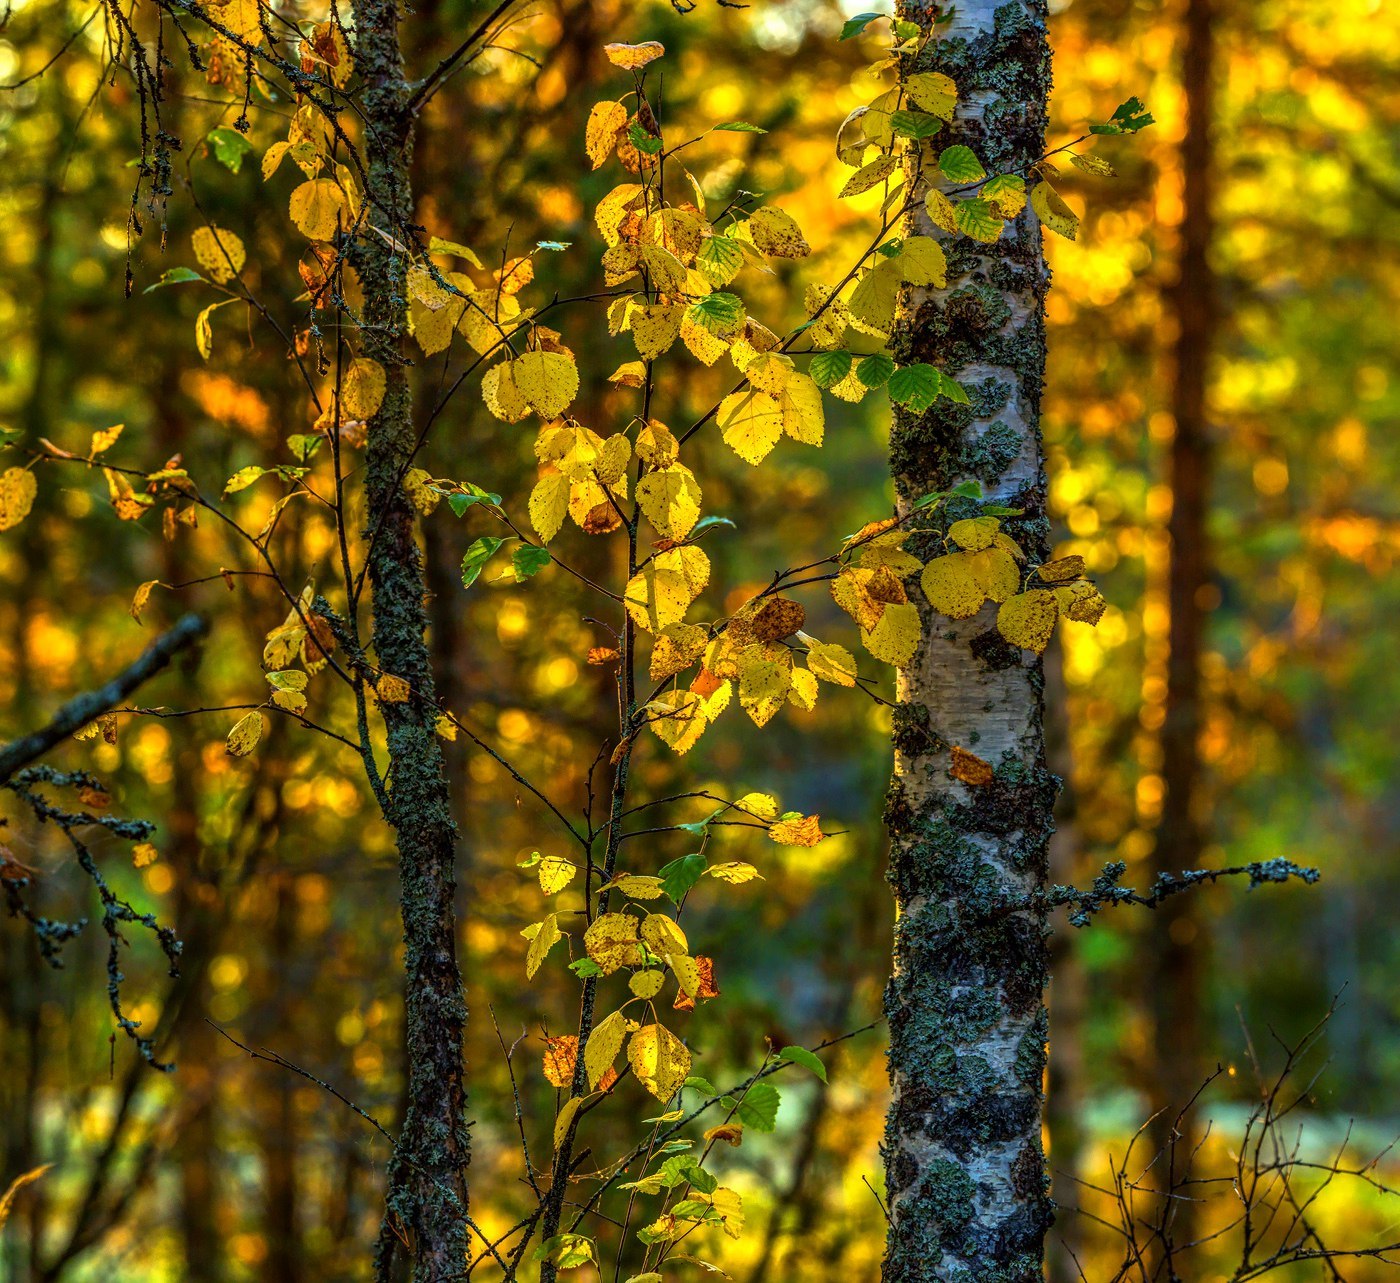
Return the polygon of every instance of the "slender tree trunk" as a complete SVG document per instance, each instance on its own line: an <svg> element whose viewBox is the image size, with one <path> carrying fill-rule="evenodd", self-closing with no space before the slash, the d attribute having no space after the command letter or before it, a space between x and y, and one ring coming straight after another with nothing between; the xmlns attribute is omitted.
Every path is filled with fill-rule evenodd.
<svg viewBox="0 0 1400 1283"><path fill-rule="evenodd" d="M1169 296L1177 327L1172 405L1174 428L1170 457L1172 510L1168 525L1169 555L1167 590L1169 625L1165 718L1161 732L1163 796L1153 861L1157 872L1174 872L1199 867L1204 843L1199 753L1201 660L1210 572L1207 519L1210 452L1207 407L1208 367L1216 329L1215 285L1208 258L1212 234L1212 80L1214 56L1213 0L1185 0L1182 80L1187 107L1186 133L1180 150L1185 189L1178 278ZM1153 916L1149 949L1153 1067L1149 1076L1152 1111L1161 1111L1151 1134L1156 1150L1168 1149L1177 1117L1204 1078L1201 1014L1204 941L1197 898L1183 895L1167 901ZM1170 1207L1174 1243L1189 1241L1192 1203L1176 1198ZM1176 1144L1177 1174L1191 1147L1190 1126ZM1166 1180L1171 1166L1162 1161L1159 1180Z"/></svg>
<svg viewBox="0 0 1400 1283"><path fill-rule="evenodd" d="M379 667L409 683L413 699L383 704L393 793L387 817L395 830L399 850L406 975L407 1104L400 1137L390 1168L386 1220L376 1259L376 1277L388 1278L396 1243L402 1239L415 1258L414 1279L427 1283L454 1278L463 1270L466 1254L468 1134L464 1117L463 1039L466 1010L456 955L453 896L455 832L441 750L435 731L434 690L427 641L422 558L414 537L414 510L400 482L416 443L403 344L407 257L393 246L402 243L414 216L409 179L415 123L402 61L397 0L354 0L357 68L366 82L362 98L369 220L383 232L361 235L355 254L365 292L364 354L379 361L386 371L386 394L369 430L366 481L368 506L367 555L373 598L373 642Z"/></svg>
<svg viewBox="0 0 1400 1283"><path fill-rule="evenodd" d="M889 1222L884 1283L1030 1283L1041 1279L1044 1236L1052 1218L1041 1138L1042 1078L1045 1064L1047 955L1044 912L1010 907L1044 885L1057 782L1046 768L1042 735L1042 667L1030 654L1006 645L995 631L995 606L962 623L936 617L920 599L924 628L919 652L900 676L894 735L896 761L886 812L891 845L890 876L897 902L893 975L886 993L892 1097L884 1141ZM1033 557L1046 554L1045 486L1039 418L1045 355L1043 308L1048 281L1037 222L1027 209L992 247L950 240L948 289L912 289L904 302L894 341L900 361L932 361L968 387L970 407L941 400L924 415L896 414L890 459L901 515L921 496L975 478L994 502L1025 510L1006 527ZM1051 71L1046 0L975 0L957 5L918 69L944 71L956 81L962 106L935 146L968 143L991 172L1026 172L1042 152ZM974 790L947 775L952 746L961 746L994 764L994 782ZM903 0L897 13L928 30L938 6L928 0ZM941 235L919 211L911 231Z"/></svg>

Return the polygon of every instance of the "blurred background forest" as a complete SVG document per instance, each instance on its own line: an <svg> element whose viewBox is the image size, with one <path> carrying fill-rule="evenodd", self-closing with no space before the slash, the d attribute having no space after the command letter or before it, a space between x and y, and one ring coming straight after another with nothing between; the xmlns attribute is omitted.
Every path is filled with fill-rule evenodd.
<svg viewBox="0 0 1400 1283"><path fill-rule="evenodd" d="M1214 0L1208 218L1187 226L1182 144L1190 84L1182 78L1186 0L1064 0L1051 6L1056 62L1052 146L1138 94L1159 122L1132 142L1097 148L1120 172L1106 184L1067 171L1068 198L1087 213L1078 243L1054 240L1046 433L1060 554L1081 553L1111 605L1097 629L1062 629L1047 659L1054 766L1066 779L1054 878L1082 883L1117 858L1141 887L1164 849L1209 866L1286 856L1322 869L1318 886L1202 891L1166 920L1126 909L1054 936L1049 1140L1059 1200L1080 1203L1071 1175L1099 1181L1165 1091L1226 1065L1203 1103L1221 1156L1257 1092L1243 1027L1267 1068L1343 996L1307 1067L1324 1069L1308 1106L1306 1146L1334 1150L1351 1119L1353 1149L1369 1158L1400 1129L1400 789L1400 587L1392 577L1400 550L1400 12L1378 0ZM208 1022L327 1078L374 1116L392 1119L401 1087L395 858L354 759L282 722L252 758L229 759L217 717L123 721L118 743L73 743L54 758L101 774L126 812L160 819L156 861L111 864L113 882L178 926L187 957L175 983L143 944L127 962L127 996L180 1069L162 1077L108 1033L102 934L91 928L53 972L19 921L0 932L0 1184L44 1161L56 1166L23 1194L0 1240L0 1278L20 1281L356 1279L378 1222L385 1143L318 1087L240 1052ZM165 256L154 228L135 246L136 294L122 298L137 117L124 75L104 86L99 20L42 76L39 70L92 12L86 2L27 0L0 30L0 101L0 422L72 450L119 421L155 453L222 460L227 475L308 422L290 380L250 381L237 326L228 325L208 363L192 353L193 295L140 292L186 254L194 207L258 242L257 151L237 173L211 161L206 136L238 113L221 88L171 101L182 143ZM588 211L615 179L576 176L589 105L617 91L599 48L608 39L661 39L667 46L666 108L678 118L753 120L771 133L733 136L700 167L707 190L779 192L819 251L801 273L848 258L862 218L836 203L832 140L869 54L837 39L847 8L826 0L756 0L748 9L594 0L535 0L498 49L452 81L426 113L417 157L422 223L479 247L547 238L589 243ZM830 696L810 715L783 715L761 740L733 718L685 760L687 779L768 789L844 832L812 850L762 849L766 881L703 923L723 960L724 1009L690 1026L713 1066L744 1068L764 1036L807 1045L875 1019L889 963L890 916L880 812L889 766L887 709ZM33 518L0 538L0 740L37 726L60 700L105 678L189 606L213 619L204 655L141 693L142 703L199 706L245 701L264 633L285 614L270 592L215 582L153 597L142 628L126 609L138 581L181 582L233 552L201 529L201 557L108 510L100 474L46 473ZM608 675L581 662L594 637L566 580L460 590L457 567L471 534L451 519L425 523L441 694L482 732L499 737L553 796L582 801L585 773L609 727ZM725 1259L740 1280L874 1278L883 1244L878 1145L886 1097L879 1029L831 1055L831 1086L792 1084L773 1136L751 1138L729 1159L752 1231ZM538 815L489 758L454 743L464 966L470 988L474 1211L484 1226L509 1224L517 1161L509 1083L489 1008L508 1041L528 1029L532 1068L556 993L522 984L529 880L516 866L543 838ZM730 583L764 584L776 567L889 509L883 415L833 402L825 452L753 481L744 465L713 459L706 510L746 517L708 547ZM1191 545L1207 557L1189 594L1205 629L1192 708L1168 707L1168 527L1177 491L1203 485L1208 500ZM433 443L429 470L521 494L534 474L528 443L462 400ZM14 857L40 869L52 914L92 912L69 854L5 800ZM427 65L476 14L458 0L419 0L407 29ZM1354 1185L1319 1202L1317 1216L1363 1244L1396 1214ZM1058 1277L1068 1278L1066 1236L1092 1279L1117 1248L1092 1222L1066 1213L1052 1239ZM1202 431L1177 433L1183 324L1206 368ZM1205 236L1212 296L1172 289L1189 235ZM1200 841L1165 800L1168 767L1194 776ZM596 271L591 250L550 260L561 292L578 293ZM553 1090L534 1072L522 1084L533 1119L547 1131ZM701 371L692 398L703 409L725 376ZM585 363L599 401L613 362ZM308 575L327 550L309 538L298 554ZM1346 1278L1390 1277L1381 1263L1358 1262ZM1174 975L1176 1009L1164 1015L1162 974ZM423 363L425 399L444 371Z"/></svg>

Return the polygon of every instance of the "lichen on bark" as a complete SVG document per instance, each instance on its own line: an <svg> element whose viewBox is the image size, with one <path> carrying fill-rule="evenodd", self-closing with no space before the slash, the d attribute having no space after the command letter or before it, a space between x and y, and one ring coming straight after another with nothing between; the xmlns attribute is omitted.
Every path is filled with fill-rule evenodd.
<svg viewBox="0 0 1400 1283"><path fill-rule="evenodd" d="M886 993L892 1098L883 1145L890 1219L883 1283L1028 1283L1040 1279L1044 1236L1052 1219L1041 1139L1042 1078L1045 1061L1046 924L1030 893L1045 885L1056 781L1044 764L1041 662L998 637L993 604L970 620L947 621L922 604L923 637L917 654L900 675L894 774L885 811L891 846L889 875L898 908L892 977ZM897 411L891 439L891 464L901 516L923 495L976 479L988 500L1024 511L1003 526L1037 560L1049 552L1039 412L1045 361L1044 300L1048 282L1037 221L1027 208L996 244L950 243L948 288L911 289L902 303L893 345L900 362L928 360L968 388L969 406L942 399L924 414ZM925 147L972 146L990 173L1026 173L1043 152L1050 71L1046 0L960 3L921 56L917 71L940 70L955 79L960 101L956 119ZM973 787L948 775L953 746L965 747L995 766L991 784ZM925 0L903 0L897 14L929 31L936 7ZM941 236L919 208L910 232ZM948 517L976 515L970 499Z"/></svg>

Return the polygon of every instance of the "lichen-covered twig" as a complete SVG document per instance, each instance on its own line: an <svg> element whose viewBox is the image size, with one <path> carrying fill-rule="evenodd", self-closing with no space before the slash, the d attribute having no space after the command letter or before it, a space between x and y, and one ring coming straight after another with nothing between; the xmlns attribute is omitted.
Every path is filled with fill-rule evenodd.
<svg viewBox="0 0 1400 1283"><path fill-rule="evenodd" d="M0 784L4 784L18 771L36 761L73 733L123 702L135 691L168 665L174 657L204 637L208 630L207 621L192 612L184 616L170 629L157 638L136 661L99 688L81 694L62 706L45 726L0 748Z"/></svg>

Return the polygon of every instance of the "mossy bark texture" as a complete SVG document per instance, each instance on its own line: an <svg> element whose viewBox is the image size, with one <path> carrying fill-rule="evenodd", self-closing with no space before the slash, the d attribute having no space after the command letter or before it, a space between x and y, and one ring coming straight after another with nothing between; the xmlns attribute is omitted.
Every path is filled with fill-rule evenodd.
<svg viewBox="0 0 1400 1283"><path fill-rule="evenodd" d="M886 814L891 843L890 876L898 906L893 975L886 994L892 1098L883 1145L890 1219L883 1283L1039 1283L1044 1242L1052 1217L1040 1132L1047 1029L1043 993L1047 980L1046 922L1030 895L1044 885L1057 781L1046 768L1042 729L1041 662L999 638L993 604L968 621L949 621L923 606L923 641L901 678L895 721L895 767ZM1047 555L1044 470L1039 420L1045 357L1043 309L1048 280L1037 219L1027 208L990 247L942 235L918 209L909 231L943 237L950 265L947 289L911 289L903 302L894 343L899 361L930 361L968 388L970 406L942 399L924 414L897 413L890 457L901 515L923 495L975 478L989 501L1024 511L1004 527L1036 561ZM917 71L944 71L958 84L957 118L927 148L969 144L990 173L1027 173L1042 152L1051 72L1046 0L961 0L921 56ZM949 777L950 751L956 745L992 763L994 781L974 788ZM937 7L928 0L901 0L897 14L929 30ZM978 503L956 499L949 517L976 516ZM935 539L918 533L910 550L931 555Z"/></svg>
<svg viewBox="0 0 1400 1283"><path fill-rule="evenodd" d="M414 537L415 512L401 484L416 443L403 345L406 257L400 248L414 219L409 179L415 119L403 70L397 0L355 0L356 65L363 78L364 145L367 217L384 235L368 229L358 239L354 255L365 293L363 352L386 370L386 394L369 430L366 466L368 565L373 598L373 644L379 669L408 681L414 698L380 706L386 725L391 802L387 818L395 830L399 854L405 952L406 1110L389 1173L386 1220L375 1265L378 1279L391 1277L393 1253L404 1245L413 1258L413 1279L422 1283L458 1278L466 1267L468 1158L462 1044L466 1013L455 949L454 882L455 830L439 741L435 733L436 707L425 629L423 559Z"/></svg>

